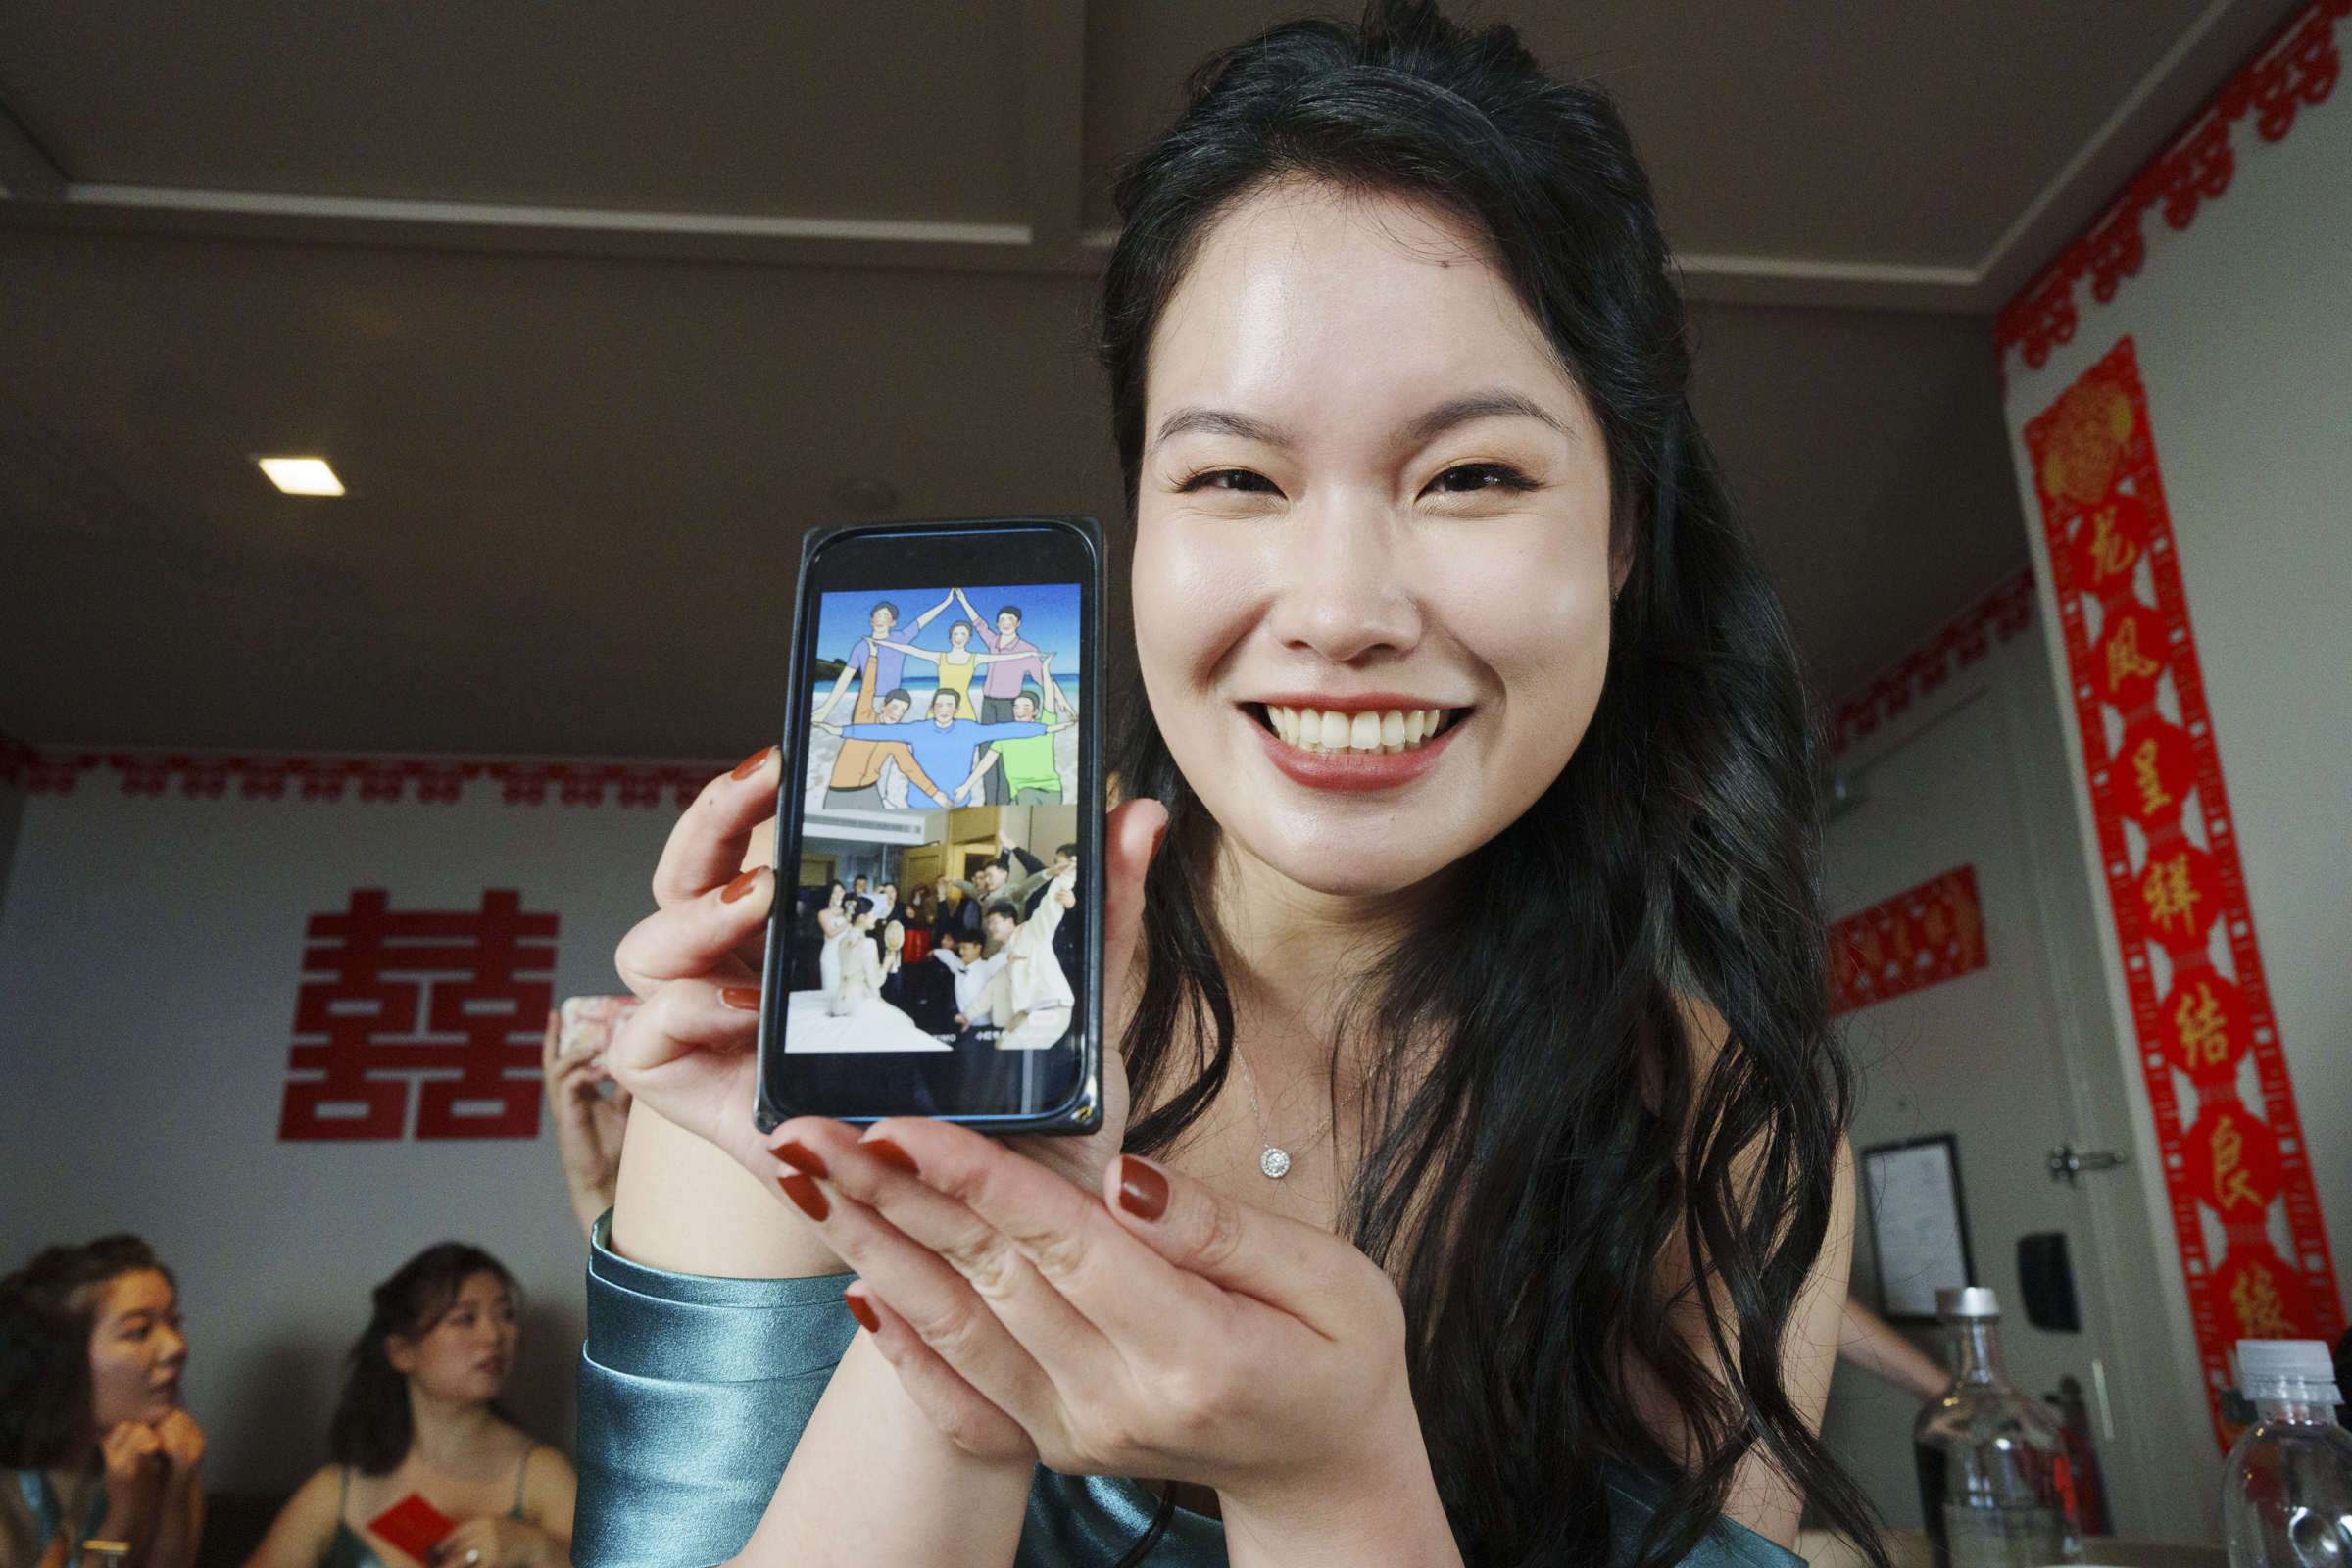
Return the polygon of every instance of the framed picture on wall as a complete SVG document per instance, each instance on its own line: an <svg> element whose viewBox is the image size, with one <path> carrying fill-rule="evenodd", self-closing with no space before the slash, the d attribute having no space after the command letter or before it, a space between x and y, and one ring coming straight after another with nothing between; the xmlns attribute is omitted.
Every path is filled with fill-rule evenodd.
<svg viewBox="0 0 2352 1568"><path fill-rule="evenodd" d="M1934 1322L1937 1290L1975 1284L1955 1135L1946 1133L1870 1146L1861 1152L1861 1172L1878 1272L1883 1315L1890 1321Z"/></svg>

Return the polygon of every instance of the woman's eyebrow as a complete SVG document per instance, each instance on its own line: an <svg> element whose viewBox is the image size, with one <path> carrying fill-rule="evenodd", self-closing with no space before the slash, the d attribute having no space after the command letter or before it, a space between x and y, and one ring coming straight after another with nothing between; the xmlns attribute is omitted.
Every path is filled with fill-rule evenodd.
<svg viewBox="0 0 2352 1568"><path fill-rule="evenodd" d="M1506 389L1494 389L1451 400L1426 413L1407 429L1405 440L1416 448L1456 427L1483 418L1498 416L1521 416L1533 418L1566 436L1567 428L1558 417L1526 395Z"/></svg>
<svg viewBox="0 0 2352 1568"><path fill-rule="evenodd" d="M1180 434L1191 433L1222 434L1278 447L1291 446L1290 438L1276 426L1235 412L1197 406L1177 410L1160 425L1152 444L1154 448Z"/></svg>

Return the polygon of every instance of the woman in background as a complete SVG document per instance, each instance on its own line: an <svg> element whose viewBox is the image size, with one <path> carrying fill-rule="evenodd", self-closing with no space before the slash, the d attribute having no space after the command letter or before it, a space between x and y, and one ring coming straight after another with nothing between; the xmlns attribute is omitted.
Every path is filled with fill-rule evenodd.
<svg viewBox="0 0 2352 1568"><path fill-rule="evenodd" d="M204 1434L177 1402L187 1352L172 1277L142 1240L119 1234L76 1247L49 1247L0 1283L0 1568L65 1568L81 1560L83 1542L95 1539L126 1544L123 1568L190 1568L202 1527Z"/></svg>
<svg viewBox="0 0 2352 1568"><path fill-rule="evenodd" d="M468 1245L444 1241L411 1259L373 1292L373 1314L356 1346L327 1438L333 1462L311 1477L282 1509L247 1568L405 1568L420 1560L374 1533L368 1523L414 1495L457 1525L427 1552L432 1562L454 1568L568 1568L575 1478L570 1463L513 1425L495 1403L513 1365L518 1336L513 1277L490 1253Z"/></svg>

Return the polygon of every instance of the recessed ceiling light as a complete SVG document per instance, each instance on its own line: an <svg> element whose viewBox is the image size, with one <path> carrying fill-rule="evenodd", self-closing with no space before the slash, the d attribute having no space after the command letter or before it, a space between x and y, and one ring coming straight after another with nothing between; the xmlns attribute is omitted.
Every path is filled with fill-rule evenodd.
<svg viewBox="0 0 2352 1568"><path fill-rule="evenodd" d="M306 457L273 457L257 459L259 466L281 492L300 495L338 496L345 494L344 486L324 459Z"/></svg>

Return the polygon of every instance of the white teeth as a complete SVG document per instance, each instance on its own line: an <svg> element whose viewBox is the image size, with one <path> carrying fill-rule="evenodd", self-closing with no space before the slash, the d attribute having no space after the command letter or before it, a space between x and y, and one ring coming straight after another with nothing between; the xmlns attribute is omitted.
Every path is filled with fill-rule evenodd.
<svg viewBox="0 0 2352 1568"><path fill-rule="evenodd" d="M1393 710L1351 713L1267 705L1264 710L1268 725L1285 743L1312 752L1353 752L1366 755L1391 754L1410 750L1438 735L1447 716L1447 710Z"/></svg>

